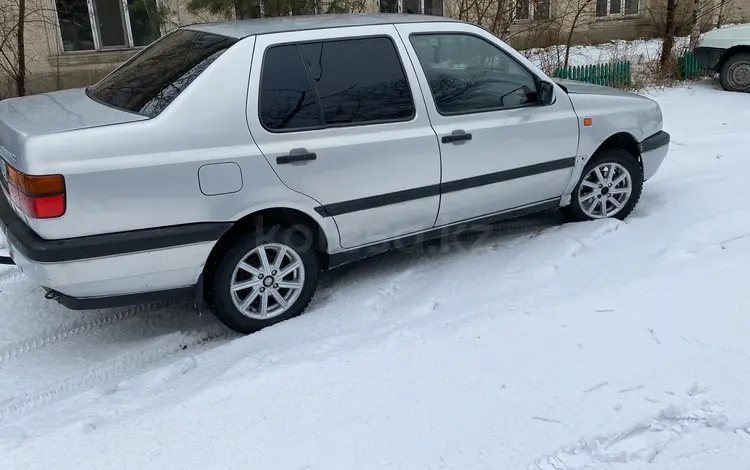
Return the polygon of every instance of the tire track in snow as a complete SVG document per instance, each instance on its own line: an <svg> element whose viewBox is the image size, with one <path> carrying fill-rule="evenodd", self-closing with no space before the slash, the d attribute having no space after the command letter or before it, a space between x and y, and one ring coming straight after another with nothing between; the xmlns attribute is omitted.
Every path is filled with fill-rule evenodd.
<svg viewBox="0 0 750 470"><path fill-rule="evenodd" d="M157 312L181 302L160 302L134 306L107 312L93 319L73 322L59 327L52 331L44 332L10 344L0 349L0 366L15 358L65 340L79 336L97 328L111 325L140 313Z"/></svg>
<svg viewBox="0 0 750 470"><path fill-rule="evenodd" d="M188 332L179 332L168 334L155 342L156 344L87 369L53 385L40 390L24 392L9 399L0 407L0 423L12 417L33 411L41 405L48 404L90 389L104 382L111 381L117 377L140 372L146 368L178 354L185 350L199 346L210 344L235 336L235 333L220 325L204 330L195 330Z"/></svg>
<svg viewBox="0 0 750 470"><path fill-rule="evenodd" d="M728 418L708 403L689 409L673 405L664 409L654 418L636 424L628 428L588 439L583 439L572 445L563 448L554 453L533 462L526 470L580 470L597 466L605 466L610 463L630 462L636 464L652 465L668 446L688 434L697 432L703 429L712 429L725 435L728 439L739 438L740 432L745 430L746 424L731 426L727 424Z"/></svg>

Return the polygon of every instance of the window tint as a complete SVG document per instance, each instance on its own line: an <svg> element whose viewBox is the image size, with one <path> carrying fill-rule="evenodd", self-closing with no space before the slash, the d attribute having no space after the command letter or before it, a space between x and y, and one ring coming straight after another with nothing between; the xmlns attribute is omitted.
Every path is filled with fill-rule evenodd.
<svg viewBox="0 0 750 470"><path fill-rule="evenodd" d="M295 44L269 48L265 56L262 74L260 95L259 99L260 117L262 124L271 130L292 129L318 127L323 124L319 107L316 101L312 87Z"/></svg>
<svg viewBox="0 0 750 470"><path fill-rule="evenodd" d="M153 43L98 83L88 88L87 92L90 97L113 107L153 117L159 114L207 67L222 53L237 41L235 39L213 34L187 30L178 30Z"/></svg>
<svg viewBox="0 0 750 470"><path fill-rule="evenodd" d="M412 35L411 40L430 86L438 111L442 114L463 114L529 105L539 103L534 76L500 49L479 37L463 34L430 34L428 35Z"/></svg>
<svg viewBox="0 0 750 470"><path fill-rule="evenodd" d="M347 40L300 44L299 49L309 71L322 107L326 124L331 125L352 124L382 121L407 120L413 116L414 110L410 89L395 46L389 38L365 38Z"/></svg>

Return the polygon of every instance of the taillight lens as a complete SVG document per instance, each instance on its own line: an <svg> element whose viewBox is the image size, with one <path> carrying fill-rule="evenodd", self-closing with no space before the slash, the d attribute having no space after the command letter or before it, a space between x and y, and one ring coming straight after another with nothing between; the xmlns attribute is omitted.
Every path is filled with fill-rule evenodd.
<svg viewBox="0 0 750 470"><path fill-rule="evenodd" d="M12 200L29 216L40 219L61 217L65 213L66 207L64 176L60 175L33 176L25 174L7 164L9 192Z"/></svg>

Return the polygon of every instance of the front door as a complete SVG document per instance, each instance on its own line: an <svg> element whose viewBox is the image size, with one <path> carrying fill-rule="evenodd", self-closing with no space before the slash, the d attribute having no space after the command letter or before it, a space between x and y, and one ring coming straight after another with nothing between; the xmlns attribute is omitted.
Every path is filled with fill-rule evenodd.
<svg viewBox="0 0 750 470"><path fill-rule="evenodd" d="M320 215L333 218L339 230L341 247L349 248L429 229L434 225L439 205L440 157L437 139L429 121L413 67L404 67L405 49L392 24L353 28L341 28L263 35L257 37L251 72L248 117L255 141L286 186L318 201Z"/></svg>
<svg viewBox="0 0 750 470"><path fill-rule="evenodd" d="M578 119L566 94L557 88L555 104L545 106L538 100L535 74L522 57L492 35L475 26L455 23L445 24L398 24L398 29L418 70L418 76L425 94L430 119L439 139L442 158L441 206L436 225L443 225L553 199L561 196L570 180L578 147Z"/></svg>

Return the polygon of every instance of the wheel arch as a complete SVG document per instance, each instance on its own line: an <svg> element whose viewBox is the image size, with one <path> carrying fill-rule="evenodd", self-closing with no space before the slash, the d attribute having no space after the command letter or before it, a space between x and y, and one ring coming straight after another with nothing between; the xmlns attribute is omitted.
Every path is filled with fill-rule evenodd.
<svg viewBox="0 0 750 470"><path fill-rule="evenodd" d="M602 152L609 149L621 149L625 151L637 161L642 172L643 168L641 157L640 145L637 139L631 134L627 132L618 132L605 139L597 148L586 163L594 159Z"/></svg>
<svg viewBox="0 0 750 470"><path fill-rule="evenodd" d="M229 229L221 236L212 249L203 268L199 283L205 283L205 277L211 273L211 268L217 265L220 258L229 248L234 240L240 236L263 227L269 227L275 225L297 226L305 231L313 238L313 246L321 258L321 264L326 268L328 257L329 236L321 223L313 216L300 209L288 207L269 207L255 210L238 218Z"/></svg>
<svg viewBox="0 0 750 470"><path fill-rule="evenodd" d="M720 71L724 65L730 58L739 53L750 53L750 45L746 45L736 45L731 47L725 51L720 58L716 66L716 71Z"/></svg>

